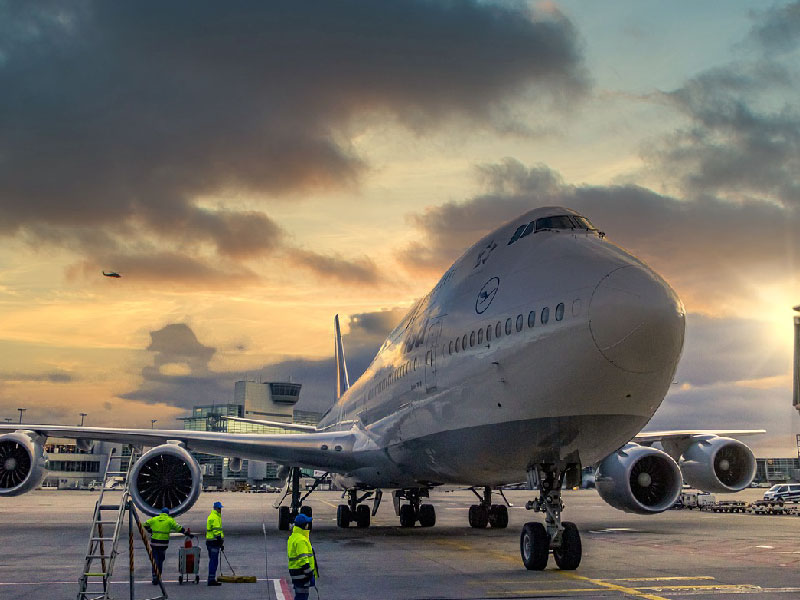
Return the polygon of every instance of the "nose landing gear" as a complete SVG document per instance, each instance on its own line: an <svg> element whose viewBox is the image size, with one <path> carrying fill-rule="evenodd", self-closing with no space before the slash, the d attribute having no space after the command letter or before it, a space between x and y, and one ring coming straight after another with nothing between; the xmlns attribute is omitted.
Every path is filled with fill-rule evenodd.
<svg viewBox="0 0 800 600"><path fill-rule="evenodd" d="M582 546L579 532L574 522L561 522L561 514L564 508L561 495L565 472L552 464L539 464L527 471L530 487L539 489L539 498L526 503L526 509L545 513L545 526L538 522L529 522L524 525L520 538L520 551L523 563L528 570L545 570L551 549L558 568L565 570L574 570L579 566L582 554Z"/></svg>

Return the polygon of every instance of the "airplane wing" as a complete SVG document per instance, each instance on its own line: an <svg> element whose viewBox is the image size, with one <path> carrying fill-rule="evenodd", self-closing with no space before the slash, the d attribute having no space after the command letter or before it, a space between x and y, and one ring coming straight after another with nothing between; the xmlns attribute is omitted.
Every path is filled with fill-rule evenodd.
<svg viewBox="0 0 800 600"><path fill-rule="evenodd" d="M279 427L290 430L309 433L313 433L318 431L316 427L308 425L304 425L298 424L264 420L230 416L222 415L214 415L218 418L233 421L275 427Z"/></svg>
<svg viewBox="0 0 800 600"><path fill-rule="evenodd" d="M765 434L767 430L761 429L755 430L676 430L645 432L641 432L631 441L645 445L668 440L674 440L689 439L698 436L707 436L734 437Z"/></svg>
<svg viewBox="0 0 800 600"><path fill-rule="evenodd" d="M23 424L0 424L0 434L16 431L32 432L44 437L60 437L79 440L102 441L143 446L158 446L172 440L180 441L190 450L220 456L257 460L268 460L282 464L340 472L346 472L358 466L357 459L358 451L375 445L361 430L354 429L346 431L288 434L249 434L183 430L133 429Z"/></svg>

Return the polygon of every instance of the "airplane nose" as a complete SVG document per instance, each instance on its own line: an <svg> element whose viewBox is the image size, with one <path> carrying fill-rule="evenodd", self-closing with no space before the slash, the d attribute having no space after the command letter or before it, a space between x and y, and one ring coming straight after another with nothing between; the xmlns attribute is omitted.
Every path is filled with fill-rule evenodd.
<svg viewBox="0 0 800 600"><path fill-rule="evenodd" d="M685 326L685 310L682 303L673 290L653 272L639 266L629 265L614 270L604 277L594 290L589 307L589 325L595 344L605 358L620 369L634 373L649 373L661 370L677 361L682 350Z"/></svg>

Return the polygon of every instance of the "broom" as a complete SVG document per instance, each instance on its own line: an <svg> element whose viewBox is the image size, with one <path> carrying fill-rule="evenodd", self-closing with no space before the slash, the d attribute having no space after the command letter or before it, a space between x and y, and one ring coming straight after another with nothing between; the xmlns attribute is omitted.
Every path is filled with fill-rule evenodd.
<svg viewBox="0 0 800 600"><path fill-rule="evenodd" d="M223 549L221 552L224 557L227 564L233 575L224 575L220 574L217 578L218 581L225 583L256 583L256 576L252 576L236 575Z"/></svg>

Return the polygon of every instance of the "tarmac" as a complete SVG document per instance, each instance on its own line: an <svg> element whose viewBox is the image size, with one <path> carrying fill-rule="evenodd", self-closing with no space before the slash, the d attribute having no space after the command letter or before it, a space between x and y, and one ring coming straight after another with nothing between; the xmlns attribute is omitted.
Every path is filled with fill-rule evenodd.
<svg viewBox="0 0 800 600"><path fill-rule="evenodd" d="M320 566L320 579L311 600L573 598L578 599L663 600L690 596L699 600L800 598L800 517L717 513L682 510L651 516L630 515L607 506L593 490L565 491L565 520L576 522L582 534L583 560L576 572L558 571L552 558L545 572L525 571L519 556L519 531L526 521L543 520L541 515L524 510L525 501L534 497L535 491L509 491L509 528L474 530L467 525L467 511L475 496L464 490L453 492L433 492L430 501L436 506L437 524L431 528L401 529L388 492L370 529L338 529L334 519L341 492L315 491L308 503L314 510L314 526L311 537ZM76 599L96 492L38 490L15 498L0 498L0 600ZM177 520L197 533L204 533L205 519L214 500L222 501L227 555L238 575L256 575L258 582L206 587L207 553L203 543L199 585L177 583L177 553L183 537L173 538L165 566L165 586L170 599L291 600L285 554L287 533L277 530L276 494L224 493L203 493L194 508ZM135 540L135 598L153 598L159 589L150 584L149 566L140 540ZM122 540L112 579L112 597L129 599L127 537ZM718 498L752 501L761 497L764 489L749 489L737 494ZM223 560L223 573L230 573Z"/></svg>

